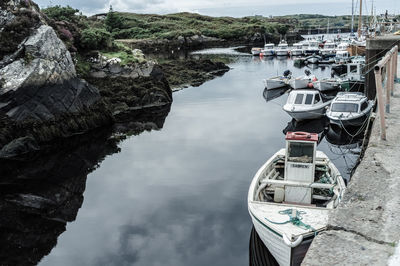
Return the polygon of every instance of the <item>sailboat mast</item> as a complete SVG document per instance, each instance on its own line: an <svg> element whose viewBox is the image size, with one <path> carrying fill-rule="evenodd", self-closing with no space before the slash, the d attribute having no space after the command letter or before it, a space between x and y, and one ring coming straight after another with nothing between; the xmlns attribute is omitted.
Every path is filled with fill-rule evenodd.
<svg viewBox="0 0 400 266"><path fill-rule="evenodd" d="M352 12L351 27L351 32L353 35L354 31L354 0L352 0Z"/></svg>
<svg viewBox="0 0 400 266"><path fill-rule="evenodd" d="M362 4L363 0L360 0L360 12L359 16L358 29L358 36L360 39L361 35L362 21Z"/></svg>
<svg viewBox="0 0 400 266"><path fill-rule="evenodd" d="M328 35L329 33L330 19L328 18L327 32Z"/></svg>

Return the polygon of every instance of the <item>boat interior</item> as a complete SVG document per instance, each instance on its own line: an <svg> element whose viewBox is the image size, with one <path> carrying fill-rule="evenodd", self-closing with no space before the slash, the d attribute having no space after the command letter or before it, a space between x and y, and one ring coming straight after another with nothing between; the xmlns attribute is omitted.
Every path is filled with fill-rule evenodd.
<svg viewBox="0 0 400 266"><path fill-rule="evenodd" d="M257 186L255 190L254 200L256 201L305 206L327 208L333 208L337 206L340 193L340 187L336 187L338 173L334 171L329 166L329 160L322 158L315 160L315 170L312 182L308 183L291 181L285 178L285 156L283 152L282 154L277 154L270 164L266 166L261 175ZM312 147L306 147L292 147L293 151L289 151L290 156L288 159L289 161L303 163L312 161ZM301 154L307 153L307 148L309 155L296 156L297 150L302 149ZM296 195L290 199L287 197Z"/></svg>

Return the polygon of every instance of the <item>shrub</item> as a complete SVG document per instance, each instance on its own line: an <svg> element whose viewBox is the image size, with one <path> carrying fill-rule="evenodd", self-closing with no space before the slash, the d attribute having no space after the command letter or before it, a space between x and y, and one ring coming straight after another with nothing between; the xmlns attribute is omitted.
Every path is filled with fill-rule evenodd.
<svg viewBox="0 0 400 266"><path fill-rule="evenodd" d="M74 20L75 14L80 11L69 6L63 7L59 6L61 5L56 5L56 6L43 9L42 12L46 14L48 17L53 19L57 21L68 21L73 22Z"/></svg>
<svg viewBox="0 0 400 266"><path fill-rule="evenodd" d="M112 38L111 34L104 29L100 28L90 28L82 31L81 42L81 43L82 48L89 50L95 50L107 48L111 47L112 43Z"/></svg>

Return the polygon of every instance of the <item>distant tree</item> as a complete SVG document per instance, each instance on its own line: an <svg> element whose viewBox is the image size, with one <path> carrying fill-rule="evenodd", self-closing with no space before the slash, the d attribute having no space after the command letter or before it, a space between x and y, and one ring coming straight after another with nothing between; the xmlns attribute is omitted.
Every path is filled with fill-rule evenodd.
<svg viewBox="0 0 400 266"><path fill-rule="evenodd" d="M53 19L57 21L68 21L72 22L74 19L76 13L80 11L69 6L63 7L59 6L61 5L57 5L55 6L46 8L41 11L46 14L48 17Z"/></svg>
<svg viewBox="0 0 400 266"><path fill-rule="evenodd" d="M119 29L123 28L124 22L123 23L123 18L117 13L113 11L112 5L110 5L110 8L108 13L105 19L105 23L106 27L109 32L112 32Z"/></svg>
<svg viewBox="0 0 400 266"><path fill-rule="evenodd" d="M286 35L286 33L287 33L289 29L289 25L278 24L276 28L278 33L282 35Z"/></svg>

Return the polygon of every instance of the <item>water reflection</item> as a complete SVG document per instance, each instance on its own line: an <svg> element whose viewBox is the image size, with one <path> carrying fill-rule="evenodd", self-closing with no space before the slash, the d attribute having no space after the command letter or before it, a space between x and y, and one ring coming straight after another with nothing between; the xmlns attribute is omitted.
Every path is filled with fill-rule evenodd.
<svg viewBox="0 0 400 266"><path fill-rule="evenodd" d="M65 166L53 168L51 176L59 176L59 169L72 172L81 177L80 189L86 183L82 205L82 188L76 195L81 199L70 211L75 214L68 221L73 221L80 205L79 214L75 221L67 224L67 231L61 234L65 226L54 234L52 242L46 252L42 252L36 257L36 262L57 243L56 247L40 261L40 265L162 265L243 265L249 262L248 236L252 225L248 214L246 201L249 184L256 171L268 158L285 145L282 131L292 119L281 109L287 98L287 93L267 102L261 95L264 89L262 79L273 76L290 68L295 76L302 75L305 69L294 69L291 57L284 60L253 60L252 56L233 56L237 60L229 64L233 69L224 75L195 88L193 87L174 93L174 102L166 120L161 114L158 119L148 119L143 116L119 125L114 129L125 134L114 134L117 141L126 134L134 136L102 150L102 144L110 138L106 135L98 144L94 139L93 144L83 143L74 147L87 151L87 155L76 156L89 165L76 162L67 163L74 145L67 145L71 152L63 152ZM329 143L324 138L319 146L334 162L341 172L345 169L343 157L335 158ZM49 167L45 159L34 167L39 174ZM330 70L317 69L314 74L321 78L330 76ZM85 180L89 172L88 168L96 168ZM13 205L13 211L19 211L19 206ZM103 161L105 154L114 154ZM39 186L44 192L47 186ZM37 194L26 186L31 194ZM22 226L30 228L28 222ZM151 130L163 127L160 131ZM35 246L41 246L37 240ZM39 229L35 234L41 234Z"/></svg>
<svg viewBox="0 0 400 266"><path fill-rule="evenodd" d="M118 135L113 135L112 129L102 129L88 134L67 139L56 143L32 157L16 158L12 160L0 160L0 208L1 212L0 225L0 243L2 248L0 254L1 265L35 265L56 246L58 237L66 230L67 223L75 220L83 202L83 194L86 187L87 175L98 167L107 155L114 154L120 152L118 145L122 133L132 135L148 130L161 129L169 110L169 106L161 108L155 108L149 112L137 113L128 123L117 125L114 132L118 132Z"/></svg>
<svg viewBox="0 0 400 266"><path fill-rule="evenodd" d="M280 88L269 90L266 88L264 89L263 94L264 99L268 102L280 97L281 96L290 88L288 87L282 87L284 88Z"/></svg>
<svg viewBox="0 0 400 266"><path fill-rule="evenodd" d="M318 144L322 141L329 126L329 119L325 116L320 119L309 120L301 121L297 121L293 118L282 131L285 136L287 132L302 131L302 132L317 133L319 136Z"/></svg>

